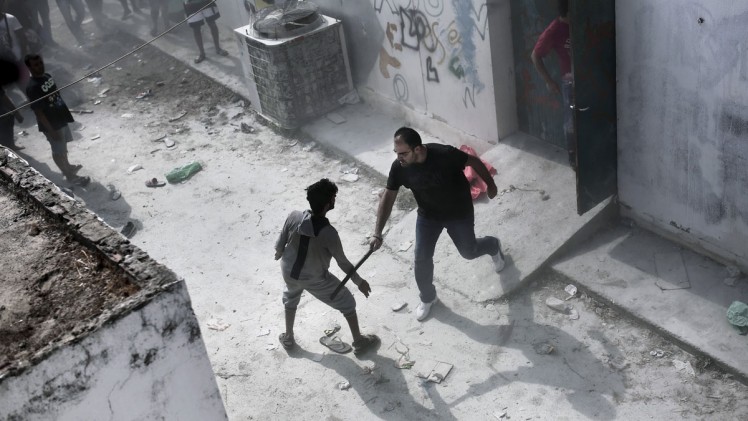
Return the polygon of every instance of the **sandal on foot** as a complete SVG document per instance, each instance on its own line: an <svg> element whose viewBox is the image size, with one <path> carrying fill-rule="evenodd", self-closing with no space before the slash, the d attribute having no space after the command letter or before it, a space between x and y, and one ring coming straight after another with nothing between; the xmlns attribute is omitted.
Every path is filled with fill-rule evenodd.
<svg viewBox="0 0 748 421"><path fill-rule="evenodd" d="M339 337L336 336L331 338L326 336L324 336L319 339L320 343L327 347L331 350L337 353L347 353L351 351L351 346L341 341Z"/></svg>
<svg viewBox="0 0 748 421"><path fill-rule="evenodd" d="M200 54L194 59L194 63L199 64L197 63L201 63L205 59L205 55L204 54Z"/></svg>
<svg viewBox="0 0 748 421"><path fill-rule="evenodd" d="M359 339L354 341L353 344L354 354L358 355L362 354L371 349L379 345L381 341L377 336L373 334L364 335Z"/></svg>
<svg viewBox="0 0 748 421"><path fill-rule="evenodd" d="M287 336L285 332L279 335L279 340L284 349L288 350L292 348L295 344L295 342L293 336Z"/></svg>
<svg viewBox="0 0 748 421"><path fill-rule="evenodd" d="M216 53L220 56L228 56L229 54L226 50L219 48L216 51Z"/></svg>

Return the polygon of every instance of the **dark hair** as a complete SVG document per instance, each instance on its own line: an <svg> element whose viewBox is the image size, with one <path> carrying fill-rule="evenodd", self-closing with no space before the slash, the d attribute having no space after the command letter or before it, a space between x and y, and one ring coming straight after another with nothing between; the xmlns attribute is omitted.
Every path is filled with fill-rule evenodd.
<svg viewBox="0 0 748 421"><path fill-rule="evenodd" d="M401 127L396 131L394 136L395 138L399 137L412 149L422 145L422 141L420 136L414 129L407 127Z"/></svg>
<svg viewBox="0 0 748 421"><path fill-rule="evenodd" d="M338 189L334 182L324 178L306 188L307 194L307 199L311 207L312 212L316 214L321 213L324 207L329 203L330 203L337 193Z"/></svg>
<svg viewBox="0 0 748 421"><path fill-rule="evenodd" d="M24 64L25 62L26 66L29 66L31 61L34 60L42 60L42 57L38 54L34 53L30 53L24 56Z"/></svg>
<svg viewBox="0 0 748 421"><path fill-rule="evenodd" d="M559 16L564 17L568 16L569 6L569 0L558 0L558 8Z"/></svg>

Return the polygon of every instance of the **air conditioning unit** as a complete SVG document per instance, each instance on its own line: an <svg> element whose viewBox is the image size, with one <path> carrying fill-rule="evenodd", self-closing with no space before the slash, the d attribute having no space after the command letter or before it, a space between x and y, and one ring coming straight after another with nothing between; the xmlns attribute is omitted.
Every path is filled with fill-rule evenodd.
<svg viewBox="0 0 748 421"><path fill-rule="evenodd" d="M316 7L311 14L307 9L293 13L280 9L259 18L249 25L234 30L242 46L245 74L250 95L254 108L264 117L284 128L295 129L311 119L325 114L340 106L339 100L351 92L353 87L341 21L318 13ZM300 6L310 2L299 2Z"/></svg>

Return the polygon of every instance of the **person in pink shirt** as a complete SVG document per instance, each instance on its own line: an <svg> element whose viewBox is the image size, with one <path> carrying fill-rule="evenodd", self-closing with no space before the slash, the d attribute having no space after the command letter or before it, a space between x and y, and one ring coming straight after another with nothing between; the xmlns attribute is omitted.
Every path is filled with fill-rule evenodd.
<svg viewBox="0 0 748 421"><path fill-rule="evenodd" d="M531 55L531 59L536 69L545 82L547 89L554 94L561 94L563 99L564 115L564 129L571 167L576 170L576 144L574 140L574 127L572 110L573 102L573 94L572 55L568 14L569 0L558 0L559 16L550 23L537 40ZM561 85L551 77L543 60L552 53L556 54L561 74Z"/></svg>

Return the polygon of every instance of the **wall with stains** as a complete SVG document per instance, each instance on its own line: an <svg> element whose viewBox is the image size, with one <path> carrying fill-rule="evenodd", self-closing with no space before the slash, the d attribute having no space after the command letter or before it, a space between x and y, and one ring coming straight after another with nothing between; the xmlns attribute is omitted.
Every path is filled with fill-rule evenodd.
<svg viewBox="0 0 748 421"><path fill-rule="evenodd" d="M617 2L616 12L618 95L619 192L623 210L704 249L739 263L744 267L748 266L748 248L744 245L748 234L748 35L748 3L723 0L682 1L678 0L628 0Z"/></svg>
<svg viewBox="0 0 748 421"><path fill-rule="evenodd" d="M153 419L206 420L226 419L225 411L184 283L179 282L124 317L102 327L77 342L73 342L59 349L47 358L16 376L3 379L0 383L0 420L61 420Z"/></svg>
<svg viewBox="0 0 748 421"><path fill-rule="evenodd" d="M399 104L403 110L428 116L460 131L484 140L493 142L516 131L516 112L514 96L513 64L508 0L315 0L323 13L341 19L344 25L354 82L360 88L367 88ZM489 29L498 33L505 43L491 41L497 34L489 34Z"/></svg>

